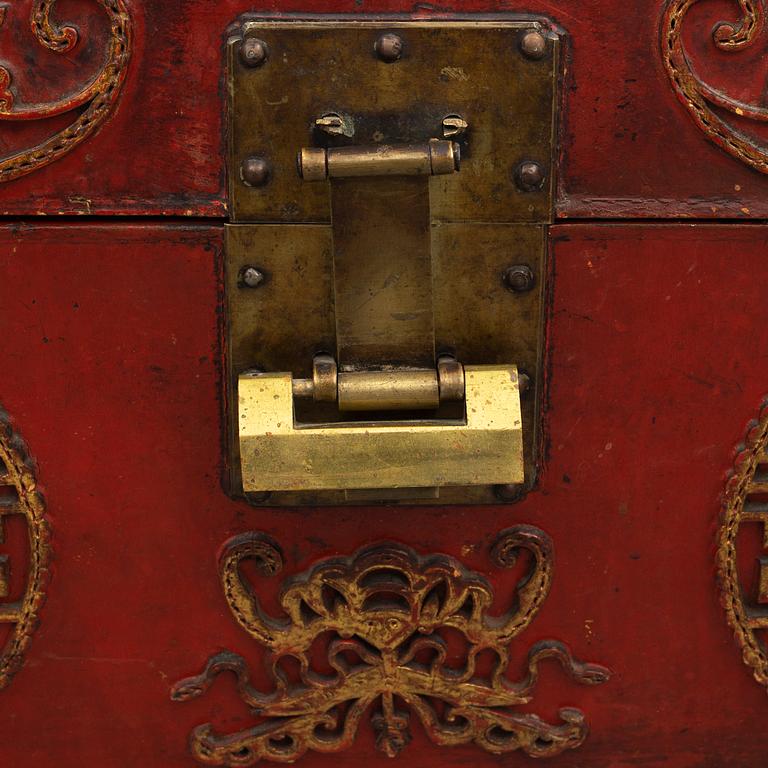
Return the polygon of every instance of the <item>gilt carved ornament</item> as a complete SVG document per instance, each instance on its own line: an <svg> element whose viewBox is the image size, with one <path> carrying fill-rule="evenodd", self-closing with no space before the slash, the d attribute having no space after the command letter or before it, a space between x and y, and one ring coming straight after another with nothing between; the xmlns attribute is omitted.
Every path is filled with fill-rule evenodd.
<svg viewBox="0 0 768 768"><path fill-rule="evenodd" d="M768 173L768 148L759 138L746 134L740 126L750 121L757 123L768 123L768 107L744 102L708 84L699 76L683 41L683 29L686 16L702 0L669 0L663 17L661 37L662 56L666 70L675 91L697 125L709 139L740 161L763 173ZM764 30L766 13L765 0L734 0L738 7L740 18L737 22L722 21L715 26L712 34L714 46L721 52L737 53L755 44Z"/></svg>
<svg viewBox="0 0 768 768"><path fill-rule="evenodd" d="M519 680L511 679L509 644L529 625L547 597L552 577L553 558L550 538L538 528L521 525L501 533L490 554L496 567L513 567L522 551L528 551L531 562L506 609L495 606L494 592L488 581L453 558L439 554L423 556L403 545L386 543L358 551L350 557L322 560L309 570L283 582L280 601L284 616L268 616L239 566L247 560L255 561L262 576L274 576L282 570L283 558L277 545L261 533L246 533L227 542L220 561L220 577L227 602L239 626L267 650L273 688L265 693L253 687L245 659L228 651L211 656L202 673L175 684L171 697L180 702L203 695L221 672L234 672L239 697L250 708L255 720L253 727L231 734L217 733L211 724L197 727L191 735L191 752L203 764L247 767L262 759L291 763L309 750L330 753L350 748L364 723L374 728L377 748L393 758L410 743L414 718L432 742L441 746L473 744L495 755L519 750L537 758L551 756L583 744L588 726L580 709L561 708L557 724L516 708L531 701L542 661L553 659L579 684L593 685L605 682L610 674L606 668L576 660L563 643L548 639L529 648L525 675ZM461 633L467 648L461 669L449 663L445 630ZM290 680L282 663L290 657L298 664L300 680ZM480 664L482 654L491 654L492 665ZM320 652L323 672L315 666Z"/></svg>
<svg viewBox="0 0 768 768"><path fill-rule="evenodd" d="M35 470L24 443L14 431L6 414L0 408L0 554L0 628L11 627L4 645L0 644L0 690L9 684L14 674L20 667L37 625L39 611L44 599L50 549L48 525L45 516L44 500L38 489ZM20 596L16 595L11 576L16 565L11 557L3 552L5 541L5 519L13 516L22 516L26 523L29 552L25 588Z"/></svg>
<svg viewBox="0 0 768 768"><path fill-rule="evenodd" d="M52 102L38 103L25 100L15 92L13 73L6 67L0 65L0 121L38 121L64 115L72 115L72 121L68 126L56 132L40 144L0 158L0 181L8 181L29 173L53 162L68 153L100 129L114 109L125 78L132 45L131 19L122 0L95 0L109 17L110 31L105 63L96 77L77 92ZM66 54L81 42L79 32L72 26L59 24L53 17L56 0L34 0L30 19L31 32L40 45L58 54ZM12 6L2 3L0 7L0 30Z"/></svg>
<svg viewBox="0 0 768 768"><path fill-rule="evenodd" d="M756 681L768 689L768 648L764 634L768 628L768 553L768 510L768 403L765 403L757 420L750 425L745 442L739 449L734 468L726 487L723 517L719 532L717 557L722 600L729 623L741 648L744 662L751 668ZM743 570L744 562L739 560L740 544L744 541L742 535L747 527L757 525L761 529L764 553L759 559L756 577L750 580Z"/></svg>

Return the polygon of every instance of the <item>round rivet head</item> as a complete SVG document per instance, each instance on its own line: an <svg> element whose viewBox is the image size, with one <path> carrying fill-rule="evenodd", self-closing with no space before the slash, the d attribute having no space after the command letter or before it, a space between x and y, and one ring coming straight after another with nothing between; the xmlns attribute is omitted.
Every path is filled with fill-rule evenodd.
<svg viewBox="0 0 768 768"><path fill-rule="evenodd" d="M531 59L538 60L543 58L547 52L547 40L539 31L528 31L522 38L520 44L521 49L525 56Z"/></svg>
<svg viewBox="0 0 768 768"><path fill-rule="evenodd" d="M268 48L265 42L257 38L250 37L245 39L241 44L239 53L242 63L246 66L255 68L261 66L266 62L268 55Z"/></svg>
<svg viewBox="0 0 768 768"><path fill-rule="evenodd" d="M507 503L511 503L519 501L525 496L525 486L516 484L506 484L504 485L498 485L494 487L495 494L500 501Z"/></svg>
<svg viewBox="0 0 768 768"><path fill-rule="evenodd" d="M506 287L511 291L518 293L528 292L534 287L535 281L535 277L533 272L529 266L520 264L512 266L506 269L503 275L503 281Z"/></svg>
<svg viewBox="0 0 768 768"><path fill-rule="evenodd" d="M240 270L240 282L243 287L250 288L256 288L263 284L265 280L265 276L263 272L256 267L248 265L244 267Z"/></svg>
<svg viewBox="0 0 768 768"><path fill-rule="evenodd" d="M395 62L401 58L403 50L403 41L401 37L393 33L385 33L379 37L375 44L374 48L377 55L382 61L389 63Z"/></svg>
<svg viewBox="0 0 768 768"><path fill-rule="evenodd" d="M541 188L545 179L545 173L543 168L539 163L531 161L525 161L518 166L515 173L515 178L517 185L522 191L529 192L535 191Z"/></svg>
<svg viewBox="0 0 768 768"><path fill-rule="evenodd" d="M269 181L271 174L271 167L268 161L261 157L254 156L245 159L241 165L240 173L243 183L252 187L259 187L263 186Z"/></svg>

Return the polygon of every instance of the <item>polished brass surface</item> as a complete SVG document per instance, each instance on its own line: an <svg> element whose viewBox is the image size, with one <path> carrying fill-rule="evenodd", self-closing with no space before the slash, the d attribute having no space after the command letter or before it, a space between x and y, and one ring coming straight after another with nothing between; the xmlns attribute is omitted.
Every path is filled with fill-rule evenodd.
<svg viewBox="0 0 768 768"><path fill-rule="evenodd" d="M233 168L246 157L268 157L271 169L268 183L259 189L230 181L233 224L227 227L226 280L230 447L228 485L234 494L241 492L236 386L237 375L250 370L290 372L299 432L326 427L356 429L402 423L421 398L406 380L414 371L426 372L421 424L459 418L463 405L462 363L472 366L516 364L529 387L521 396L525 478L499 481L517 500L535 483L543 373L543 335L547 278L547 224L551 219L555 122L561 35L539 19L508 18L478 22L358 22L245 20L242 36L230 40L231 146ZM244 492L253 503L282 504L356 503L360 489L274 491L268 499L248 481ZM480 486L440 485L439 503L499 502L489 482ZM267 44L270 56L261 68L247 68L238 57L240 46L253 37ZM411 503L436 503L432 489L405 489L405 481L376 498ZM231 292L237 271L254 262L265 276L258 291ZM376 40L395 33L404 41L400 59L386 63L372 54ZM323 354L339 366L320 397L313 358ZM511 293L503 277L512 264L531 274L530 291ZM541 57L530 58L522 43L528 33L540 34L545 43ZM535 162L541 176L532 187L520 183L520 167ZM389 417L339 411L341 407L396 408ZM306 180L296 170L296 150L304 146L300 167ZM438 156L446 175L432 176ZM311 87L307 88L307 65L312 67ZM460 152L461 173L454 172Z"/></svg>
<svg viewBox="0 0 768 768"><path fill-rule="evenodd" d="M340 374L338 384L338 403L340 411L414 410L430 410L438 408L440 403L440 394L437 371L433 368L429 370L409 371L400 369L385 371L360 371Z"/></svg>
<svg viewBox="0 0 768 768"><path fill-rule="evenodd" d="M427 143L411 145L392 145L356 146L333 148L310 147L301 149L298 156L298 173L306 181L318 181L337 178L384 176L438 175L451 174L460 169L460 150L454 142L432 139Z"/></svg>
<svg viewBox="0 0 768 768"><path fill-rule="evenodd" d="M291 373L244 374L239 381L239 429L243 487L246 492L338 489L439 487L523 482L523 446L517 371L514 366L467 366L465 370L466 415L464 419L308 425L295 423Z"/></svg>
<svg viewBox="0 0 768 768"><path fill-rule="evenodd" d="M572 706L560 708L557 723L531 712L541 661L556 661L573 682L587 686L603 684L611 677L608 668L576 659L564 643L542 637L525 651L515 639L527 629L545 603L553 580L554 556L551 539L544 531L529 525L516 525L497 534L488 557L495 568L514 569L513 587L498 597L488 578L441 552L422 554L399 544L379 543L343 557L322 560L308 570L283 577L277 613L264 604L265 578L277 576L283 569L283 555L277 543L259 531L249 531L225 542L219 562L221 587L235 622L265 650L260 673L252 678L246 658L225 649L210 657L201 673L175 683L170 698L181 703L231 684L255 718L238 732L218 732L211 723L198 726L190 736L193 757L206 765L251 766L262 760L292 763L309 751L334 754L353 747L359 730L373 729L376 749L394 758L411 742L413 719L434 745L472 744L495 755L518 751L533 757L550 757L581 746L589 731L584 713ZM280 662L290 656L300 674L289 678ZM227 671L229 681L219 681L211 691L218 676ZM264 691L264 669L268 670L269 687ZM316 673L318 661L328 672ZM457 765L473 764L462 756ZM492 655L493 665L483 662Z"/></svg>

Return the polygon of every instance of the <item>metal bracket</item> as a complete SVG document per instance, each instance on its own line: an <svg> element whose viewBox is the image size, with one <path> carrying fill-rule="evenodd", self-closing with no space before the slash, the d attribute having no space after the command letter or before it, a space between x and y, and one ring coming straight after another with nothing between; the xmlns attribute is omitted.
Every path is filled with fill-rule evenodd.
<svg viewBox="0 0 768 768"><path fill-rule="evenodd" d="M552 212L553 171L561 34L541 19L507 17L473 22L247 20L229 42L231 224L227 226L226 278L229 491L256 504L334 504L376 500L415 503L479 503L520 498L535 482L543 372L547 231ZM487 425L494 412L512 418ZM275 407L263 399L269 388Z"/></svg>

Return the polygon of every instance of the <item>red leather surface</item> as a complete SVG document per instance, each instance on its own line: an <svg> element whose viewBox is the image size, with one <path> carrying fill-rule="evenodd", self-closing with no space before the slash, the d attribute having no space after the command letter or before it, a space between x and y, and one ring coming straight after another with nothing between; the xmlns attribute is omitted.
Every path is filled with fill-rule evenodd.
<svg viewBox="0 0 768 768"><path fill-rule="evenodd" d="M274 0L256 5L242 0L188 0L182 4L158 0L125 0L135 28L131 63L117 110L99 133L54 164L0 188L0 214L26 215L36 212L166 214L182 216L224 216L225 210L223 49L228 27L243 13L400 13L431 19L453 14L527 12L548 16L571 35L564 88L561 178L557 206L560 217L581 218L649 217L760 218L768 217L768 181L708 142L677 99L662 63L660 33L664 3L659 0L620 2L613 0L541 0L537 4L479 0L456 0L438 5L400 0ZM9 6L0 34L2 57L9 65L18 104L57 99L73 94L98 71L107 34L105 19L94 0L63 0L54 6L53 19L72 23L81 30L81 44L65 55L40 47L31 35L28 18L32 0L17 0ZM739 7L733 0L713 0L698 4L685 18L685 40L695 68L707 83L749 103L760 103L766 74L763 37L751 48L735 53L716 49L711 39L712 28L719 21L739 21ZM0 123L0 156L35 144L68 121L58 117L51 122ZM760 137L760 126L753 123L737 127Z"/></svg>
<svg viewBox="0 0 768 768"><path fill-rule="evenodd" d="M446 552L488 576L497 590L497 605L506 605L514 577L491 566L486 549L498 530L520 522L538 525L555 540L556 562L552 592L532 626L513 642L513 656L520 665L529 646L545 637L565 641L578 657L609 666L614 678L596 689L573 685L556 667L546 665L531 710L551 719L563 704L582 708L593 729L584 746L551 761L558 768L753 766L762 762L768 742L763 723L765 692L750 678L718 603L713 552L723 478L747 422L756 412L768 382L768 308L762 287L768 276L764 226L556 226L553 236L555 282L550 331L550 394L547 415L547 456L539 490L517 505L485 508L421 509L257 510L230 500L220 490L221 439L218 307L220 226L145 224L40 224L8 224L0 229L0 318L3 354L0 400L13 415L38 461L53 528L55 558L49 597L24 667L0 697L0 757L4 765L36 768L192 766L185 744L192 727L209 721L225 732L250 722L229 675L220 678L206 697L187 703L170 702L171 684L200 670L208 656L225 648L244 654L265 686L261 649L234 623L215 572L217 550L231 535L250 530L267 531L283 545L287 576L324 557L384 539L402 541L422 552ZM494 765L501 760L472 747L433 747L414 723L414 740L399 760L412 768L442 765ZM306 755L305 766L391 765L374 747L370 727L362 726L354 749L335 755ZM281 578L256 582L270 611ZM510 755L503 764L527 765L525 756Z"/></svg>

